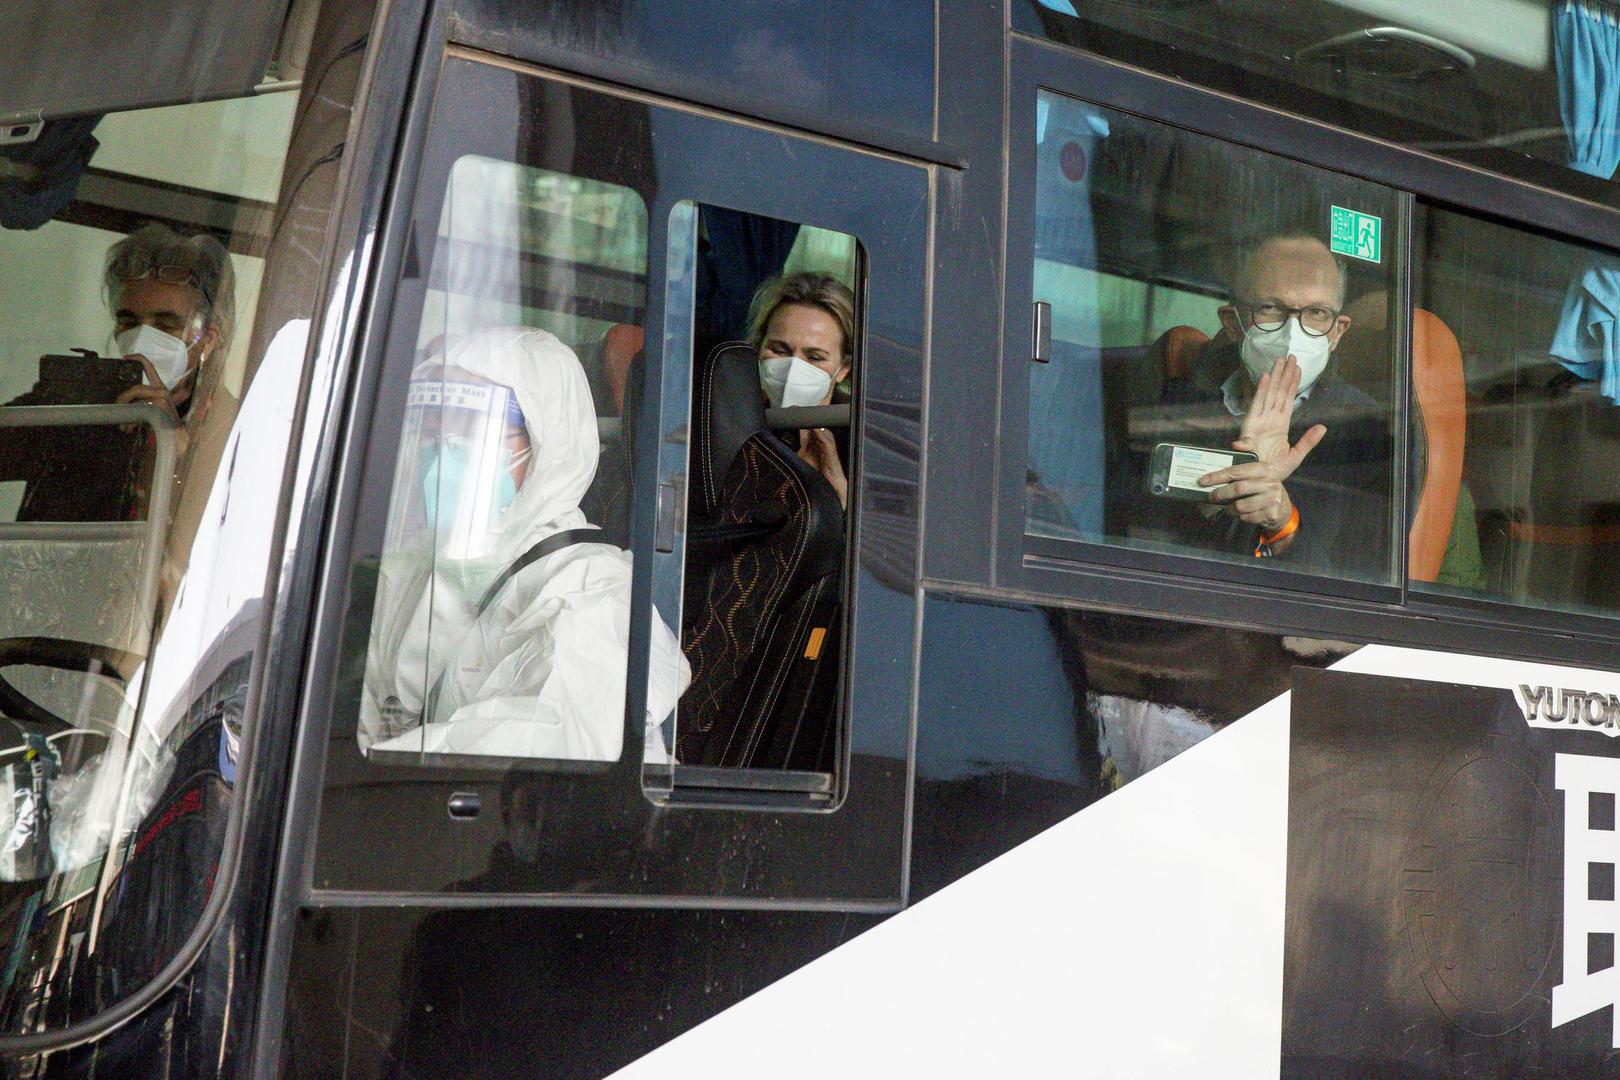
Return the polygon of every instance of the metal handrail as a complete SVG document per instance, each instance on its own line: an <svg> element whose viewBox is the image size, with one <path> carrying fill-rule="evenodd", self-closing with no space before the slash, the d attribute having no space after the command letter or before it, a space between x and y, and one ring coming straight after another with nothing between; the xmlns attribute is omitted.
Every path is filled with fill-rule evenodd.
<svg viewBox="0 0 1620 1080"><path fill-rule="evenodd" d="M156 610L157 591L178 458L177 432L181 426L178 420L152 403L138 402L128 404L9 406L0 407L0 428L28 428L141 424L153 430L155 445L151 490L144 522L0 522L0 540L64 541L128 539L132 533L145 532L136 609L144 614L140 639L125 644L134 652L145 653Z"/></svg>
<svg viewBox="0 0 1620 1080"><path fill-rule="evenodd" d="M766 428L773 431L798 430L816 428L847 428L851 425L852 409L848 403L832 405L791 407L787 408L767 408L765 416Z"/></svg>
<svg viewBox="0 0 1620 1080"><path fill-rule="evenodd" d="M765 430L787 431L817 428L848 429L852 422L852 407L847 403L834 405L773 408L765 409ZM623 422L622 417L598 417L597 424L599 441L604 445L616 444L622 438Z"/></svg>

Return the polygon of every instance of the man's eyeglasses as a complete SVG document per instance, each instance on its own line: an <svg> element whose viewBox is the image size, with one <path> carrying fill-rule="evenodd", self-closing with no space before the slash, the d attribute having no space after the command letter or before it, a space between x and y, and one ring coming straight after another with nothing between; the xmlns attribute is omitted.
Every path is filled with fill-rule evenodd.
<svg viewBox="0 0 1620 1080"><path fill-rule="evenodd" d="M1297 317L1303 331L1309 336L1320 337L1332 331L1341 313L1337 310L1324 306L1289 307L1277 300L1263 299L1250 304L1240 304L1239 307L1247 312L1251 324L1262 332L1270 333L1283 329L1290 317Z"/></svg>

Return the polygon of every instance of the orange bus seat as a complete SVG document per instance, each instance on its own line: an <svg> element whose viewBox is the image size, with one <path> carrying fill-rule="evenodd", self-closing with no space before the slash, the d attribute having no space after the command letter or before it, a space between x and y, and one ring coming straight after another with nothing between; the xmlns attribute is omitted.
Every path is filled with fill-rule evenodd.
<svg viewBox="0 0 1620 1080"><path fill-rule="evenodd" d="M1412 328L1412 378L1420 447L1423 453L1421 488L1409 535L1408 574L1412 581L1433 582L1438 578L1457 510L1466 444L1467 401L1460 345L1451 330L1431 311L1414 310Z"/></svg>

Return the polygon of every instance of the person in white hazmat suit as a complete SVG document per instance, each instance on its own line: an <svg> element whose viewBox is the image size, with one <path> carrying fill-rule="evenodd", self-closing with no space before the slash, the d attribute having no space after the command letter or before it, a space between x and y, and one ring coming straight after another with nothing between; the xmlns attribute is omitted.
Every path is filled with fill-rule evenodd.
<svg viewBox="0 0 1620 1080"><path fill-rule="evenodd" d="M414 370L373 616L358 737L362 750L597 761L619 760L623 743L632 556L617 546L596 542L579 504L595 477L599 452L597 421L585 374L574 352L545 330L512 327L482 331ZM660 726L690 681L690 669L671 630L654 613L647 709L647 760L666 758Z"/></svg>

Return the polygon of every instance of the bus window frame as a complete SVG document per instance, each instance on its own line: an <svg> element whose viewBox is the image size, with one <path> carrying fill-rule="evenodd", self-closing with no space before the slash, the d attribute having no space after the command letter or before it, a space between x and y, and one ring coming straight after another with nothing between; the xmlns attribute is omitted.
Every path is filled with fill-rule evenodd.
<svg viewBox="0 0 1620 1080"><path fill-rule="evenodd" d="M679 906L715 904L747 908L890 912L904 905L908 888L908 820L904 810L912 769L910 686L877 678L893 653L914 657L919 599L914 589L885 586L870 572L858 574L848 595L850 632L845 660L851 754L866 759L847 767L843 801L811 812L757 803L661 807L642 785L640 726L629 726L616 771L636 780L633 831L649 871L627 870L588 889L536 877L532 886L481 891L446 889L445 867L425 856L402 872L332 853L350 818L334 810L329 788L348 774L436 792L483 789L488 818L508 759L407 769L367 763L348 737L332 738L332 723L350 704L332 699L353 566L383 542L382 494L366 478L389 472L400 440L403 392L387 393L386 374L399 374L399 341L414 340L447 171L470 145L447 120L452 84L469 76L529 79L648 108L677 126L702 128L709 148L741 162L776 162L785 140L804 169L767 188L746 169L716 175L695 152L660 157L656 188L648 191L647 380L654 387L664 378L669 211L681 201L733 207L786 220L809 222L857 237L867 254L863 319L868 394L879 372L894 396L916 395L907 361L926 346L926 259L934 196L933 169L925 163L827 140L450 44L426 63L436 68L429 102L418 101L425 128L403 171L386 243L410 249L377 272L364 336L367 389L347 412L343 499L332 511L342 525L334 535L316 618L325 631L318 652L331 658L308 684L314 688L302 735L313 818L292 886L301 904L354 903L368 898L445 907L569 904L586 895L602 906ZM645 701L656 482L666 475L651 470L635 479L630 537L635 558L627 706L633 716ZM770 837L757 854L773 872L736 879L714 872L732 838ZM639 437L684 426L690 404L647 396ZM812 186L818 167L826 176L855 174L868 181L863 200L834 200L832 185ZM441 797L430 814L404 808L423 830L446 827ZM862 865L843 865L838 852L868 850ZM857 522L853 542L864 570L866 540ZM906 629L886 639L879 618ZM909 483L921 486L915 458L908 463ZM915 207L886 197L898 193L915 199ZM864 637L893 647L862 649ZM462 98L487 109L490 97ZM918 505L908 506L914 535Z"/></svg>
<svg viewBox="0 0 1620 1080"><path fill-rule="evenodd" d="M1420 205L1457 210L1592 247L1591 236L1620 236L1620 211L1137 69L1010 31L1007 106L1007 219L1004 237L1003 357L991 589L1050 604L1098 606L1251 629L1610 667L1620 631L1620 614L1555 611L1498 598L1461 596L1411 589L1406 579L1407 479L1411 433L1410 324L1415 274L1411 236ZM1397 579L1389 586L1294 574L1284 576L1189 555L1137 551L1114 543L1032 538L1025 530L1034 220L1035 101L1043 90L1391 188L1401 197L1402 210L1390 256L1398 260L1399 325L1390 328L1407 375L1393 424L1396 459L1393 524L1398 537Z"/></svg>
<svg viewBox="0 0 1620 1080"><path fill-rule="evenodd" d="M796 221L797 225L845 235L855 244L854 297L854 341L850 342L853 395L848 403L848 498L844 516L837 642L836 747L831 772L681 763L673 759L643 765L642 788L648 798L662 805L796 808L802 811L836 810L849 792L852 679L856 576L860 569L858 525L861 519L864 380L860 376L867 352L868 258L862 237L815 221ZM704 359L697 352L699 220L705 207L764 217L757 197L722 204L685 197L670 205L665 223L665 290L662 353L665 359L657 386L657 402L642 406L659 412L658 430L639 433L657 448L638 447L638 459L655 463L657 492L646 492L647 481L638 477L635 499L673 500L668 551L657 538L649 546L654 608L669 619L678 639L684 637L687 527L692 489L689 481L694 465L689 431L697 424L692 411L693 372ZM668 729L679 735L680 709L678 704ZM649 263L659 254L649 250Z"/></svg>
<svg viewBox="0 0 1620 1080"><path fill-rule="evenodd" d="M1358 601L1389 606L1399 605L1404 599L1406 569L1404 536L1409 432L1405 423L1406 400L1394 403L1398 411L1391 419L1394 462L1390 478L1391 578L1379 583L1287 569L1281 561L1251 566L1240 560L1128 547L1120 539L1072 540L1027 535L1023 491L1028 465L1030 358L1023 346L1033 338L1035 222L1032 197L1014 198L1036 190L1036 106L1041 92L1055 93L1129 115L1154 125L1188 130L1263 156L1295 161L1315 169L1345 172L1239 135L1243 125L1231 123L1229 131L1213 131L1134 107L1121 108L1123 94L1104 101L1071 89L1069 66L1042 54L1046 67L1013 63L1007 120L1009 207L1026 206L1025 212L1010 212L1006 226L1004 308L1007 370L1003 382L1000 483L998 568L1000 580L1017 580L1029 558L1055 565L1070 562L1109 566L1144 573L1254 587L1291 594ZM1411 197L1371 177L1356 177L1392 190L1399 208L1387 254L1394 268L1392 286L1405 301L1410 268ZM1394 327L1392 359L1403 372L1410 366L1409 341L1403 327Z"/></svg>

